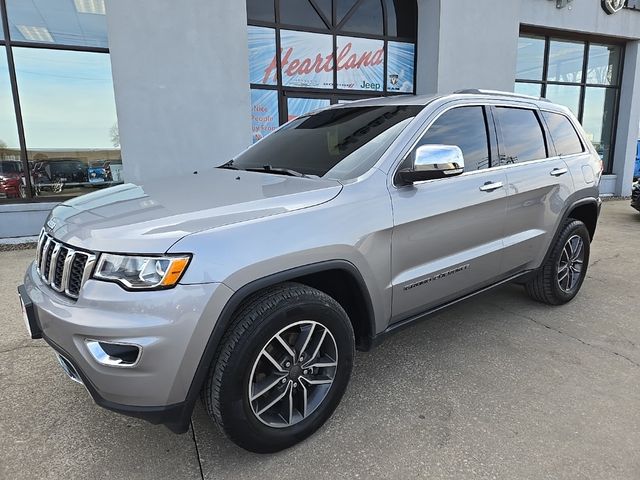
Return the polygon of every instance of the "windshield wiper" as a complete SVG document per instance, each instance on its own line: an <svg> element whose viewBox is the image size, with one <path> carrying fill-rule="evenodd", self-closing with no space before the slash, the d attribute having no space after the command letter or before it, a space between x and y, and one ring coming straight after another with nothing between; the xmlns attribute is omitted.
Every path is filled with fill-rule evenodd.
<svg viewBox="0 0 640 480"><path fill-rule="evenodd" d="M237 167L233 166L234 160L232 159L224 164L217 167L218 168L222 169L241 170Z"/></svg>
<svg viewBox="0 0 640 480"><path fill-rule="evenodd" d="M253 167L244 169L247 171L258 172L262 172L280 175L283 175L297 177L306 177L306 175L302 173L298 172L294 170L283 168L273 167L270 165L265 165L261 167Z"/></svg>

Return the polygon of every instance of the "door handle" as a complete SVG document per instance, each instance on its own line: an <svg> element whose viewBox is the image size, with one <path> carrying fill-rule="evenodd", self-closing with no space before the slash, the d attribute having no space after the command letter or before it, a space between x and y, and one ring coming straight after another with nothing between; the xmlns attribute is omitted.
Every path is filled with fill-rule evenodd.
<svg viewBox="0 0 640 480"><path fill-rule="evenodd" d="M565 168L554 168L550 173L550 175L557 177L558 177L567 173L569 169Z"/></svg>
<svg viewBox="0 0 640 480"><path fill-rule="evenodd" d="M503 188L503 182L487 182L482 186L480 187L480 191L487 192L491 192L498 189Z"/></svg>

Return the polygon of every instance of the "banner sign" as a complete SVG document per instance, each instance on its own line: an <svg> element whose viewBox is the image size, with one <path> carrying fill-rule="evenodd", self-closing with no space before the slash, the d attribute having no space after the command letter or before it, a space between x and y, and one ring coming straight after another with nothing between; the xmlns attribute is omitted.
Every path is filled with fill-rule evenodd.
<svg viewBox="0 0 640 480"><path fill-rule="evenodd" d="M414 87L415 44L389 41L387 49L387 91L394 92L413 93Z"/></svg>
<svg viewBox="0 0 640 480"><path fill-rule="evenodd" d="M331 35L305 32L281 30L281 62L283 86L287 86L311 88L333 88L333 40ZM275 55L264 74L264 78L271 78L275 76L277 67Z"/></svg>
<svg viewBox="0 0 640 480"><path fill-rule="evenodd" d="M264 27L248 26L249 63L250 83L256 84L277 85L277 78L275 74L270 76L265 74L269 66L276 55L276 35L274 29Z"/></svg>
<svg viewBox="0 0 640 480"><path fill-rule="evenodd" d="M327 107L331 104L329 99L305 98L287 98L288 116L288 122L296 118L312 111Z"/></svg>
<svg viewBox="0 0 640 480"><path fill-rule="evenodd" d="M251 96L252 118L252 131L254 143L278 128L279 124L278 93L276 90L265 90L251 89Z"/></svg>
<svg viewBox="0 0 640 480"><path fill-rule="evenodd" d="M384 85L384 41L360 38L337 36L337 88L347 90L383 91Z"/></svg>

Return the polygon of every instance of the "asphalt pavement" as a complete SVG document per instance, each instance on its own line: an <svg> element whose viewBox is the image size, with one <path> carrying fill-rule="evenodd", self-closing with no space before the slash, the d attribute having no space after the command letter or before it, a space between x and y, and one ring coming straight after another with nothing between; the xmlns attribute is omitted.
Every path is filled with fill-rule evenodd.
<svg viewBox="0 0 640 480"><path fill-rule="evenodd" d="M250 454L227 441L198 404L188 434L176 435L163 428L97 408L83 387L66 379L51 350L43 341L27 340L15 290L34 255L33 249L0 253L0 479L282 479L410 479L414 478L443 479L491 478L504 479L640 479L640 216L625 201L605 202L585 283L577 299L563 307L550 307L530 301L519 286L508 285L463 302L393 336L372 352L358 354L350 387L332 419L310 439L286 451L271 455Z"/></svg>

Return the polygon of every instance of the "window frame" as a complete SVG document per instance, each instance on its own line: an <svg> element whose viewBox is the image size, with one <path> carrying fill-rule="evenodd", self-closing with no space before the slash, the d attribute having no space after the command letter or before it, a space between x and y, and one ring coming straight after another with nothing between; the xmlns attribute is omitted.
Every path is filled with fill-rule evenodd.
<svg viewBox="0 0 640 480"><path fill-rule="evenodd" d="M452 102L439 107L435 112L428 113L424 111L428 118L419 128L409 145L395 161L389 171L390 185L397 189L407 187L398 180L399 172L403 164L415 150L423 136L442 115L455 108L481 106L485 108L486 124L489 131L490 151L490 166L485 169L469 171L464 171L461 175L423 181L418 184L448 180L469 175L475 175L487 172L495 172L500 170L514 168L519 166L549 161L559 158L554 145L547 125L542 115L542 110L567 116L558 111L544 109L533 103L503 100L484 100L486 101L460 102ZM536 115L544 135L546 152L545 158L510 164L502 164L500 158L503 143L502 134L495 111L495 107L500 107L532 110ZM585 150L581 153L576 155L583 155L590 151L585 143L587 140L583 138L573 121L567 117L576 131Z"/></svg>
<svg viewBox="0 0 640 480"><path fill-rule="evenodd" d="M613 119L609 135L610 151L609 157L604 163L604 173L612 173L617 135L617 129L620 106L621 88L626 50L624 41L616 38L575 34L575 35L559 31L551 31L547 29L540 29L533 27L525 27L520 30L519 37L528 36L539 37L545 41L542 80L532 80L519 78L515 78L515 84L532 84L540 86L540 96L545 99L547 92L548 85L573 86L580 88L577 120L582 124L584 117L586 92L588 88L601 88L615 91L615 98L613 108ZM580 42L584 44L584 48L582 64L582 77L580 82L574 82L552 81L548 80L550 45L553 40ZM616 81L610 85L593 83L588 82L588 75L589 57L591 45L604 45L618 46L620 50L619 63L616 74Z"/></svg>
<svg viewBox="0 0 640 480"><path fill-rule="evenodd" d="M336 15L337 7L337 0L332 0L332 18L327 18L313 0L307 0L319 16L327 25L326 29L281 23L280 18L280 0L264 0L274 2L275 22L247 19L247 26L264 27L274 29L276 46L276 70L277 80L275 85L269 85L249 83L249 89L254 90L274 90L278 92L278 115L281 125L286 123L288 117L287 96L301 97L306 96L329 99L332 105L343 99L355 100L365 98L392 96L406 94L406 92L391 92L387 90L388 46L389 42L412 43L414 47L413 94L416 94L418 46L418 21L415 17L416 38L393 36L389 35L388 30L389 16L387 10L387 1L380 0L383 18L383 35L351 32L342 28L357 11L364 0L356 0L338 24ZM382 40L384 44L383 91L347 90L336 88L338 70L333 67L333 88L314 88L283 86L281 56L277 53L281 51L281 30L326 34L332 36L332 52L335 60L337 52L337 40L339 36L377 40Z"/></svg>
<svg viewBox="0 0 640 480"><path fill-rule="evenodd" d="M0 39L0 48L6 48L7 61L10 85L17 126L20 154L20 159L25 176L26 188L26 198L0 199L0 205L7 204L62 202L76 197L76 195L37 196L33 194L26 140L16 71L13 52L13 48L16 47L85 52L109 54L109 49L104 47L73 45L40 42L18 41L11 39L10 30L6 0L0 0L0 19L4 37Z"/></svg>
<svg viewBox="0 0 640 480"><path fill-rule="evenodd" d="M498 131L492 108L494 103L487 101L477 100L479 101L465 101L461 102L455 101L444 104L437 108L435 112L427 113L425 109L429 108L428 104L423 112L428 118L422 123L413 136L408 148L403 149L403 153L396 159L389 170L390 185L397 189L407 187L399 179L399 172L403 165L416 149L420 141L430 128L441 116L454 109L464 107L483 107L485 114L485 124L488 130L489 150L490 156L488 168L479 170L469 171L465 171L461 174L453 177L447 177L419 182L420 184L428 182L441 181L468 175L476 175L482 173L499 169L505 167L500 165L493 165L495 159L498 159L499 153L498 147L499 143ZM419 117L415 117L417 121L421 121Z"/></svg>

